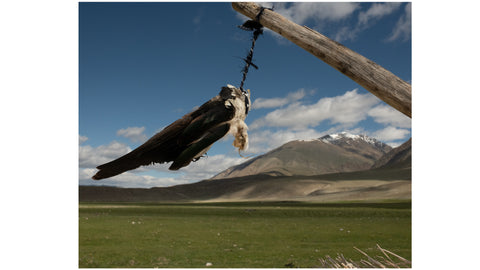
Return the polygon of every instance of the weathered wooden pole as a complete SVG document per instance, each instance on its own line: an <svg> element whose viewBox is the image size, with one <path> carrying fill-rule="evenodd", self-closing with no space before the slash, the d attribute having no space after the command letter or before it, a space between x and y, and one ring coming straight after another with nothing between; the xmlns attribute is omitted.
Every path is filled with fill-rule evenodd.
<svg viewBox="0 0 480 270"><path fill-rule="evenodd" d="M356 82L376 96L404 114L411 118L411 85L407 83L379 65L333 40L305 26L301 26L288 20L277 13L270 10L265 9L260 17L259 22L264 26L281 35L325 62L347 76ZM232 2L232 8L250 18L255 19L261 10L260 6L251 2Z"/></svg>

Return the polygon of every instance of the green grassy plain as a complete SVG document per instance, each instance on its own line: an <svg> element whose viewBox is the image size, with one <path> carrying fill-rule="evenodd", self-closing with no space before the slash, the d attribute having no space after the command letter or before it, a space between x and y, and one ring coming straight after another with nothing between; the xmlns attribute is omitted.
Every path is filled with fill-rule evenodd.
<svg viewBox="0 0 480 270"><path fill-rule="evenodd" d="M371 256L380 255L376 249L376 244L407 259L411 260L411 201L398 201L396 202L348 203L322 203L275 202L166 204L100 203L81 203L79 210L79 267L119 268L123 267L160 268L202 268L209 262L213 268L271 268L294 267L319 267L318 259L328 255L332 257L341 254L354 260L366 259L352 247L360 248Z"/></svg>

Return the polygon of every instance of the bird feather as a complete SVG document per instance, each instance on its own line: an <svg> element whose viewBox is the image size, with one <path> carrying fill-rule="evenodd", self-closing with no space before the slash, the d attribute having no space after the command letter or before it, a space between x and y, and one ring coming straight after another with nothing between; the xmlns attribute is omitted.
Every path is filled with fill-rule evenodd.
<svg viewBox="0 0 480 270"><path fill-rule="evenodd" d="M92 178L96 180L111 177L136 168L154 163L163 163L173 161L169 169L176 170L188 165L192 161L196 159L207 151L213 143L229 133L233 133L236 139L234 145L243 151L248 143L248 138L246 134L246 126L243 121L248 111L246 104L249 104L249 96L242 93L240 89L228 85L227 87L223 87L219 94L205 103L197 109L185 115L168 126L134 150L123 156L97 167L99 170Z"/></svg>

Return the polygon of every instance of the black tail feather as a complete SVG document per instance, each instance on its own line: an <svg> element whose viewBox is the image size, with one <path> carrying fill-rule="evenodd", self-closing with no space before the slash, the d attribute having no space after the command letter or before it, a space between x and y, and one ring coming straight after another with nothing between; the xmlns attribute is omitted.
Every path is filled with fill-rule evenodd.
<svg viewBox="0 0 480 270"><path fill-rule="evenodd" d="M141 162L133 157L132 156L132 152L108 163L98 166L99 171L91 178L95 180L99 180L111 177L122 173L126 171L135 169L141 166Z"/></svg>

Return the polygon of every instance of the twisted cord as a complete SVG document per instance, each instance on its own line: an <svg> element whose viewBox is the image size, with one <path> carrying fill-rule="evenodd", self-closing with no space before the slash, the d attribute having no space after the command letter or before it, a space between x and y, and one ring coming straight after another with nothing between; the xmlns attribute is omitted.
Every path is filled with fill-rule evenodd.
<svg viewBox="0 0 480 270"><path fill-rule="evenodd" d="M254 31L253 33L252 44L248 54L246 58L242 59L246 62L244 69L242 71L243 75L242 80L240 84L240 89L244 92L243 86L246 79L247 74L251 65L258 69L256 65L252 63L254 49L257 38L263 33L263 25L259 22L260 18L266 8L273 11L273 7L269 8L261 7L261 8L254 20L249 20L247 21L242 25L238 27L242 29L249 31Z"/></svg>
<svg viewBox="0 0 480 270"><path fill-rule="evenodd" d="M263 33L263 32L262 28L256 28L253 34L252 43L252 44L248 54L246 58L244 59L246 63L242 71L243 75L242 80L240 84L240 88L243 92L244 91L243 86L247 76L248 71L250 66L253 65L252 61L253 57L254 49L256 41L259 35Z"/></svg>

